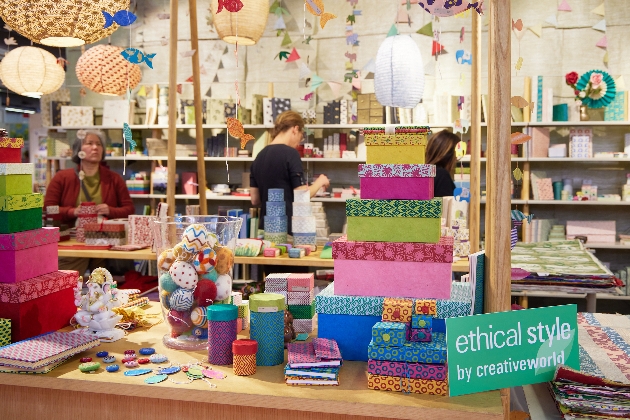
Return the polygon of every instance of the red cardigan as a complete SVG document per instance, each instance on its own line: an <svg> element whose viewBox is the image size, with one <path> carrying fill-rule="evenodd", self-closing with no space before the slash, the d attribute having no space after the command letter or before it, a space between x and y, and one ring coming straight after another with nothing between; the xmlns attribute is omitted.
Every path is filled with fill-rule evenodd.
<svg viewBox="0 0 630 420"><path fill-rule="evenodd" d="M58 205L60 213L64 222L72 222L77 218L70 216L69 211L76 207L76 203L80 190L80 186L78 176L75 169L66 169L56 173L47 188L44 203L44 207ZM109 218L124 218L136 211L125 183L121 176L101 164L99 168L102 202L108 205L110 210Z"/></svg>

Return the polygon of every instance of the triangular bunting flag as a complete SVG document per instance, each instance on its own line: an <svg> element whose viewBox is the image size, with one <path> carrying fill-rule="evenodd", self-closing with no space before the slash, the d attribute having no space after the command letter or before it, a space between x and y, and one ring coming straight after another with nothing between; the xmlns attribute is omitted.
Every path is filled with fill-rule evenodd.
<svg viewBox="0 0 630 420"><path fill-rule="evenodd" d="M216 74L213 80L213 83L219 83L219 81L218 74Z"/></svg>
<svg viewBox="0 0 630 420"><path fill-rule="evenodd" d="M363 67L361 70L361 73L366 75L366 77L368 73L374 73L375 71L375 62L373 58L371 58Z"/></svg>
<svg viewBox="0 0 630 420"><path fill-rule="evenodd" d="M292 62L297 60L301 58L300 57L295 47L294 47L291 52L286 61L287 62Z"/></svg>
<svg viewBox="0 0 630 420"><path fill-rule="evenodd" d="M287 46L291 44L292 42L292 41L287 31L285 31L285 34L283 40L281 44L282 47Z"/></svg>
<svg viewBox="0 0 630 420"><path fill-rule="evenodd" d="M212 97L212 94L211 89L213 88L210 87L205 94L205 96L210 97Z"/></svg>
<svg viewBox="0 0 630 420"><path fill-rule="evenodd" d="M313 74L311 78L311 91L313 91L319 87L323 82L323 79L317 75L315 74Z"/></svg>
<svg viewBox="0 0 630 420"><path fill-rule="evenodd" d="M398 29L397 29L395 24L393 24L390 29L387 35L387 37L398 35Z"/></svg>
<svg viewBox="0 0 630 420"><path fill-rule="evenodd" d="M421 27L416 33L428 36L433 37L432 22L429 22L429 23Z"/></svg>
<svg viewBox="0 0 630 420"><path fill-rule="evenodd" d="M599 31L606 32L606 22L604 18L603 20L602 20L591 28Z"/></svg>
<svg viewBox="0 0 630 420"><path fill-rule="evenodd" d="M570 6L567 1L568 0L562 0L561 4L559 5L557 10L560 11L562 11L571 12L572 10Z"/></svg>
<svg viewBox="0 0 630 420"><path fill-rule="evenodd" d="M555 27L557 27L558 24L557 17L555 14L550 16L544 21L549 24L550 24Z"/></svg>
<svg viewBox="0 0 630 420"><path fill-rule="evenodd" d="M333 93L333 97L336 98L339 96L339 92L342 85L340 84L342 83L334 82L328 82L328 84L330 88Z"/></svg>
<svg viewBox="0 0 630 420"><path fill-rule="evenodd" d="M411 23L411 19L406 9L402 8L399 8L398 14L396 19L396 23L405 23L410 25Z"/></svg>
<svg viewBox="0 0 630 420"><path fill-rule="evenodd" d="M286 25L284 20L282 16L279 16L275 23L274 28L276 30L282 30L286 29Z"/></svg>
<svg viewBox="0 0 630 420"><path fill-rule="evenodd" d="M307 65L303 63L300 63L299 70L299 78L300 80L305 79L311 74L311 72Z"/></svg>
<svg viewBox="0 0 630 420"><path fill-rule="evenodd" d="M591 13L593 13L601 16L605 16L605 6L603 1L599 6L592 10Z"/></svg>
<svg viewBox="0 0 630 420"><path fill-rule="evenodd" d="M601 48L606 49L607 47L607 38L608 37L604 36L596 43L596 46Z"/></svg>
<svg viewBox="0 0 630 420"><path fill-rule="evenodd" d="M430 59L426 65L425 64L424 71L425 75L428 75L435 76L435 61L431 60Z"/></svg>
<svg viewBox="0 0 630 420"><path fill-rule="evenodd" d="M542 26L541 24L537 24L539 25L535 25L527 28L531 31L537 36L540 38L542 34Z"/></svg>
<svg viewBox="0 0 630 420"><path fill-rule="evenodd" d="M626 89L625 81L622 74L615 80L615 83L617 91L625 91Z"/></svg>
<svg viewBox="0 0 630 420"><path fill-rule="evenodd" d="M607 67L609 62L609 57L608 52L607 50L603 58L603 62Z"/></svg>
<svg viewBox="0 0 630 420"><path fill-rule="evenodd" d="M193 83L193 76L191 75L190 77L185 80L185 81L189 83Z"/></svg>
<svg viewBox="0 0 630 420"><path fill-rule="evenodd" d="M138 91L137 94L138 97L145 97L147 96L146 89L145 85L142 85Z"/></svg>
<svg viewBox="0 0 630 420"><path fill-rule="evenodd" d="M218 69L224 69L224 64L223 66L222 60L219 62Z"/></svg>
<svg viewBox="0 0 630 420"><path fill-rule="evenodd" d="M445 47L439 43L435 41L433 41L432 46L432 56L434 56L438 54L442 54L446 53Z"/></svg>

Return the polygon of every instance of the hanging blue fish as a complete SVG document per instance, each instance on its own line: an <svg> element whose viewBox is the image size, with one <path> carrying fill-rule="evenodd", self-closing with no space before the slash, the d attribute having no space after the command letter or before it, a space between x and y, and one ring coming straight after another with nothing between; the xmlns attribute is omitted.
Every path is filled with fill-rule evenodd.
<svg viewBox="0 0 630 420"><path fill-rule="evenodd" d="M518 210L511 210L511 220L516 221L522 222L525 218L530 224L534 216L533 214L527 215Z"/></svg>
<svg viewBox="0 0 630 420"><path fill-rule="evenodd" d="M131 151L135 150L137 145L135 141L134 141L132 137L132 133L130 127L127 123L124 123L123 128L123 132L125 141L129 144L130 148L130 152Z"/></svg>
<svg viewBox="0 0 630 420"><path fill-rule="evenodd" d="M152 60L155 57L156 53L150 54L145 54L141 51L135 48L127 48L121 52L121 55L128 61L134 64L139 64L143 62L147 64L149 68L153 69Z"/></svg>
<svg viewBox="0 0 630 420"><path fill-rule="evenodd" d="M101 11L105 19L105 23L104 28L109 28L114 22L121 26L128 26L132 24L137 20L137 16L131 12L126 10L121 10L112 15L105 11Z"/></svg>

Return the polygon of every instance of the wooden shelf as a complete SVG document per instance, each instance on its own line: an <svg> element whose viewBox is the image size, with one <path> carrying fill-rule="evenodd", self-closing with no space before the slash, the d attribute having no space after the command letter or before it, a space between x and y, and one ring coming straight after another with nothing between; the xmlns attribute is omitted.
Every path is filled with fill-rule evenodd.
<svg viewBox="0 0 630 420"><path fill-rule="evenodd" d="M589 201L549 200L537 200L529 199L531 200L512 199L510 203L515 204L543 205L597 205L630 206L630 202L618 201L610 202L612 201L595 201L597 200ZM486 199L484 196L481 200L481 204L486 204Z"/></svg>
<svg viewBox="0 0 630 420"><path fill-rule="evenodd" d="M530 297L540 297L563 298L569 298L582 299L586 297L587 293L578 293L556 292L552 291L548 292L540 291L512 291L510 295L517 297L525 296ZM630 300L630 296L622 295L617 295L605 293L596 293L596 299L615 300Z"/></svg>
<svg viewBox="0 0 630 420"><path fill-rule="evenodd" d="M630 244L622 244L618 242L614 243L593 243L587 242L585 245L586 248L599 249L630 249Z"/></svg>
<svg viewBox="0 0 630 420"><path fill-rule="evenodd" d="M513 162L561 162L565 163L569 162L584 163L615 163L619 162L621 163L630 162L630 158L534 158L516 157L512 157L511 160ZM470 155L466 155L465 157L460 160L463 162L470 162ZM480 162L487 163L487 158L484 157L480 158Z"/></svg>

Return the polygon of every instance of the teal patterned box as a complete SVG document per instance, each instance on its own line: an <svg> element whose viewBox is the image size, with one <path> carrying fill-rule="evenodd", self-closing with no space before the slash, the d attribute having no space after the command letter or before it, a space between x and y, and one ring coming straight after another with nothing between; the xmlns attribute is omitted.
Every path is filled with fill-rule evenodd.
<svg viewBox="0 0 630 420"><path fill-rule="evenodd" d="M408 324L400 322L377 322L372 328L372 337L371 344L375 346L383 346L400 347L407 343Z"/></svg>
<svg viewBox="0 0 630 420"><path fill-rule="evenodd" d="M358 199L355 198L346 200L346 215L350 217L354 216L363 217L392 217L415 218L435 218L440 219L442 214L442 199L438 198L430 200L397 200Z"/></svg>
<svg viewBox="0 0 630 420"><path fill-rule="evenodd" d="M395 361L413 363L442 364L446 363L447 348L444 333L434 333L430 342L409 342L401 347L387 347L374 345L373 340L368 347L368 359L375 360Z"/></svg>
<svg viewBox="0 0 630 420"><path fill-rule="evenodd" d="M433 316L429 315L425 315L415 314L413 315L412 316L412 321L411 328L418 329L427 329L431 330L432 326Z"/></svg>
<svg viewBox="0 0 630 420"><path fill-rule="evenodd" d="M381 316L382 314L384 297L372 297L354 296L334 295L334 281L318 294L315 298L316 312L328 314ZM471 302L461 302L450 300L436 300L437 311L435 318L441 319L460 316L466 316L471 314Z"/></svg>

